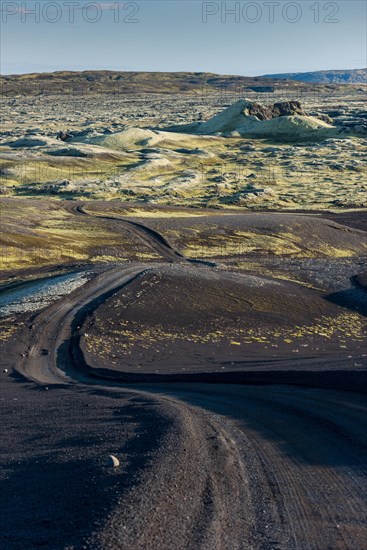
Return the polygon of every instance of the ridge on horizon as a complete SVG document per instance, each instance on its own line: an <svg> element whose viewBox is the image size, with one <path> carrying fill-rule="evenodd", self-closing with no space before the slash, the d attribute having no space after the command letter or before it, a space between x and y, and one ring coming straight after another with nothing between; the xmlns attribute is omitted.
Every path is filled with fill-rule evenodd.
<svg viewBox="0 0 367 550"><path fill-rule="evenodd" d="M284 79L292 76L299 77L307 75L328 74L350 74L367 72L367 68L341 69L326 69L310 71L304 71L300 72L296 71L290 72L270 73L253 75L230 73L220 73L209 71L201 71L181 70L177 71L161 70L157 71L147 70L131 70L109 69L94 68L80 69L62 69L39 71L33 71L18 73L3 73L0 66L0 77L16 77L36 75L80 74L93 73L137 74L162 74L183 75L187 74L202 75L225 76L249 78L253 79L258 78L279 78Z"/></svg>

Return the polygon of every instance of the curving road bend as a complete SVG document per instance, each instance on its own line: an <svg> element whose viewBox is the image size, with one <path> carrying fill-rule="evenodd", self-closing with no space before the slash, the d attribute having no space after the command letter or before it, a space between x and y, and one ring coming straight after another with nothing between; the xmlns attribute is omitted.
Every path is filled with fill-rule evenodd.
<svg viewBox="0 0 367 550"><path fill-rule="evenodd" d="M251 540L256 548L282 548L313 549L337 548L364 549L365 545L367 511L366 474L367 439L363 426L366 420L367 408L365 396L334 391L281 386L265 386L261 387L199 384L167 387L165 391L186 403L202 408L219 418L227 434L231 434L241 457L249 490L248 516L254 520Z"/></svg>
<svg viewBox="0 0 367 550"><path fill-rule="evenodd" d="M362 550L366 549L367 471L366 467L367 449L366 433L367 407L365 395L350 392L285 386L244 386L228 384L188 383L160 384L126 385L121 391L153 400L163 416L168 419L169 428L159 450L145 468L141 481L121 496L119 503L110 510L102 527L90 535L85 547L106 549L177 548L229 549ZM85 367L77 333L85 316L111 295L151 268L151 263L112 268L97 276L81 288L39 314L23 336L24 354L17 368L27 377L42 384L75 384L79 388L92 384L109 392L119 391L119 383L95 378ZM176 252L169 252L168 258L179 257ZM167 244L161 243L166 254Z"/></svg>
<svg viewBox="0 0 367 550"><path fill-rule="evenodd" d="M28 333L22 338L29 343L18 365L18 370L29 378L42 383L54 383L71 382L72 378L68 374L71 367L63 358L58 356L60 346L71 337L73 330L73 323L77 313L89 304L98 305L99 301L107 299L110 294L116 292L153 266L138 265L126 268L114 267L95 277L80 289L76 290L63 300L57 302L38 315L30 327Z"/></svg>
<svg viewBox="0 0 367 550"><path fill-rule="evenodd" d="M129 231L137 236L154 251L170 262L183 262L188 261L183 254L171 246L165 238L158 232L142 224L116 216L98 215L91 215L85 210L83 205L79 205L72 208L73 214L96 217L101 219L117 221Z"/></svg>

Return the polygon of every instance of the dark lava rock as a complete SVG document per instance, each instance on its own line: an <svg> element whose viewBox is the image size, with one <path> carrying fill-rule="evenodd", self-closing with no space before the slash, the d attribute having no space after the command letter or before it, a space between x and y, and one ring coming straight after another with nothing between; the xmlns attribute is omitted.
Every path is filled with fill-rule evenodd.
<svg viewBox="0 0 367 550"><path fill-rule="evenodd" d="M60 131L57 136L57 140L58 139L62 141L66 141L70 140L73 136L70 134L66 132L62 131Z"/></svg>
<svg viewBox="0 0 367 550"><path fill-rule="evenodd" d="M282 102L274 103L273 110L273 118L280 116L290 116L298 114L299 115L304 115L306 114L302 108L300 102L296 101L286 101Z"/></svg>
<svg viewBox="0 0 367 550"><path fill-rule="evenodd" d="M291 116L296 114L305 116L306 114L302 108L300 102L296 101L285 101L283 102L278 102L268 106L264 106L260 104L256 103L252 103L245 108L245 114L255 116L260 120L268 120L282 116Z"/></svg>

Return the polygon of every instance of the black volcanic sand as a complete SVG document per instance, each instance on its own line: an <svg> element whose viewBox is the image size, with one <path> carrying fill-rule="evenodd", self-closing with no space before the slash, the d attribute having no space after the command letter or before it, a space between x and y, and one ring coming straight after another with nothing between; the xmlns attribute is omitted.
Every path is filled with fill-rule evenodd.
<svg viewBox="0 0 367 550"><path fill-rule="evenodd" d="M318 291L294 283L216 269L178 265L155 268L114 295L89 316L80 331L82 348L89 366L129 373L192 373L221 371L304 368L315 370L328 363L328 368L342 368L344 362L354 357L358 366L365 349L365 323L362 315L334 304Z"/></svg>
<svg viewBox="0 0 367 550"><path fill-rule="evenodd" d="M16 372L28 346L30 317L15 316L12 323L20 328L0 345L2 364L9 372L0 371L1 450L0 455L0 547L9 550L44 548L55 550L107 550L221 548L291 549L318 548L363 549L365 545L366 474L365 463L367 452L364 430L366 420L365 394L367 390L366 349L362 326L366 279L354 258L323 258L297 265L307 275L310 269L324 271L324 290L260 275L230 272L223 268L207 268L187 263L156 265L98 306L80 327L81 343L93 375L68 384L28 382ZM365 235L327 225L341 246L353 244L359 254L357 238ZM117 381L132 382L139 371L144 382L162 382L120 386ZM118 456L121 466L115 470L105 463L109 454ZM38 358L45 377L52 355ZM269 232L273 216L260 218ZM61 311L71 297L64 297L56 307ZM307 223L306 242L312 231L312 223ZM194 220L178 220L179 227ZM355 281L356 289L345 286Z"/></svg>
<svg viewBox="0 0 367 550"><path fill-rule="evenodd" d="M118 504L121 499L139 479L140 473L164 444L170 421L158 408L153 399L117 390L80 386L52 385L47 387L29 383L19 377L12 378L1 372L1 393L0 402L2 450L0 454L0 484L1 488L0 505L0 548L22 550L33 548L44 548L56 550L85 548L83 541L95 531L101 530L108 515ZM118 455L121 465L118 469L112 469L108 464L109 454Z"/></svg>
<svg viewBox="0 0 367 550"><path fill-rule="evenodd" d="M271 236L281 238L284 234L289 243L300 247L296 255L318 257L326 256L333 257L333 250L342 251L344 257L355 254L367 254L366 212L346 212L338 214L325 212L298 212L290 213L223 211L216 210L161 207L157 205L144 207L144 212L155 212L153 217L134 215L134 208L126 203L94 201L86 205L87 212L114 213L120 216L129 215L126 219L137 221L162 233L174 245L181 250L189 244L204 245L214 244L220 238L232 237L235 231L249 232L267 237ZM254 251L258 254L269 255L269 250L265 244ZM185 216L173 216L181 211ZM242 236L244 243L247 236ZM135 208L142 209L140 205ZM158 216L162 211L162 217Z"/></svg>
<svg viewBox="0 0 367 550"><path fill-rule="evenodd" d="M254 249L250 250L250 255L301 257L344 257L367 254L367 234L359 229L350 228L322 218L301 214L271 214L253 213L248 215L211 216L202 218L154 219L145 219L146 224L166 235L177 248L184 250L186 246L196 245L200 257L201 247L213 247L219 248L217 257L224 257L236 254L248 254L246 247L247 243L251 244L251 236L247 236L248 233L262 237L257 242ZM232 240L237 243L237 250L229 249L227 254L226 247Z"/></svg>

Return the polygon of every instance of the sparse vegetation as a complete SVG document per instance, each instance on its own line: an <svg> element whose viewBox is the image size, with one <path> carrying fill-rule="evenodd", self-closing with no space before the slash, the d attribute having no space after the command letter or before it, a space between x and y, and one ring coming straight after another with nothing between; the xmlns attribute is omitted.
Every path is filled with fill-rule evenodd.
<svg viewBox="0 0 367 550"><path fill-rule="evenodd" d="M320 105L320 96L304 96L303 102L306 110L320 117L323 112L340 112L341 123L335 118L336 127L342 128L346 118L354 121L351 128L361 127L361 133L346 133L343 138L288 143L283 140L252 139L223 135L198 135L161 131L171 125L200 119L207 120L235 100L236 96L220 97L209 94L205 99L189 95L152 97L146 96L142 114L140 104L128 97L123 100L109 95L70 98L66 95L59 98L61 117L55 122L53 103L45 98L18 97L11 99L4 96L4 133L0 146L1 194L12 196L122 200L137 203L199 207L235 208L241 210L366 208L366 190L365 139L362 126L363 97L355 89L352 103L344 92L344 97L325 97ZM63 126L70 138L65 142L55 139ZM30 112L28 119L15 113ZM50 85L59 82L55 77Z"/></svg>

